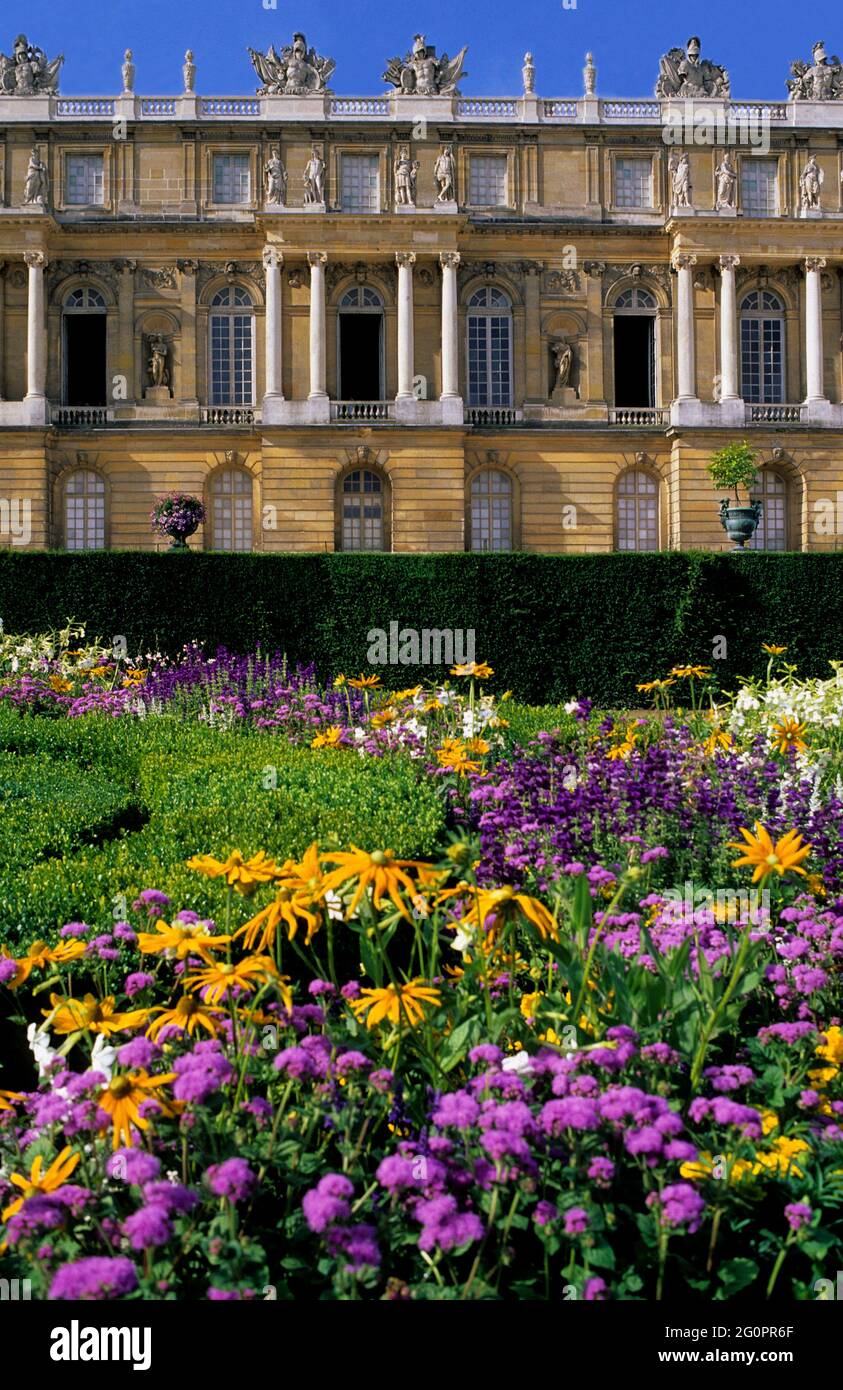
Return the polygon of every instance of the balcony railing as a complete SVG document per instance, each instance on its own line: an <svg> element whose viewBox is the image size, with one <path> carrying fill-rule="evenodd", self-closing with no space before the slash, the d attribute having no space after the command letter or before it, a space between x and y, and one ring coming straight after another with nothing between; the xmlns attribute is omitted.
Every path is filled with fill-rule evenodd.
<svg viewBox="0 0 843 1390"><path fill-rule="evenodd" d="M390 102L388 97L331 97L329 110L332 117L388 117L390 113Z"/></svg>
<svg viewBox="0 0 843 1390"><path fill-rule="evenodd" d="M612 407L609 411L609 423L618 426L640 426L649 427L662 425L668 423L669 417L669 409L662 407Z"/></svg>
<svg viewBox="0 0 843 1390"><path fill-rule="evenodd" d="M108 407L90 406L53 406L51 416L53 425L59 428L86 428L103 426L113 419L113 413Z"/></svg>
<svg viewBox="0 0 843 1390"><path fill-rule="evenodd" d="M465 408L465 423L480 426L510 426L519 423L523 418L523 412L514 407L494 406L469 406Z"/></svg>
<svg viewBox="0 0 843 1390"><path fill-rule="evenodd" d="M201 419L204 424L227 427L250 427L259 422L260 412L253 407L236 405L230 406L202 406Z"/></svg>
<svg viewBox="0 0 843 1390"><path fill-rule="evenodd" d="M331 401L330 406L330 416L332 421L345 422L386 421L394 416L393 401Z"/></svg>
<svg viewBox="0 0 843 1390"><path fill-rule="evenodd" d="M748 404L747 409L747 423L754 424L787 423L800 423L803 417L804 406L800 404Z"/></svg>

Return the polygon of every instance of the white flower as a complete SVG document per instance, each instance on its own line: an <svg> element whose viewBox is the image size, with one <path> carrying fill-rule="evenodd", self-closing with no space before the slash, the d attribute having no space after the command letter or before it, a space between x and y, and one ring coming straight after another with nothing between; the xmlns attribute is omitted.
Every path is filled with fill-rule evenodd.
<svg viewBox="0 0 843 1390"><path fill-rule="evenodd" d="M472 936L458 927L451 942L451 947L462 954L467 950L472 943Z"/></svg>
<svg viewBox="0 0 843 1390"><path fill-rule="evenodd" d="M31 1023L27 1030L27 1039L39 1070L39 1076L43 1078L47 1073L49 1067L58 1055L57 1051L52 1047L49 1032L45 1029L39 1029L36 1023Z"/></svg>
<svg viewBox="0 0 843 1390"><path fill-rule="evenodd" d="M523 1049L504 1059L501 1065L502 1070L515 1073L522 1076L532 1075L533 1071L533 1065L531 1057Z"/></svg>
<svg viewBox="0 0 843 1390"><path fill-rule="evenodd" d="M91 1065L93 1069L103 1073L107 1081L111 1081L117 1054L116 1049L108 1042L103 1034L98 1034L93 1047L91 1057Z"/></svg>
<svg viewBox="0 0 843 1390"><path fill-rule="evenodd" d="M325 897L325 901L331 918L335 920L343 920L343 909L342 900L336 892L330 890Z"/></svg>
<svg viewBox="0 0 843 1390"><path fill-rule="evenodd" d="M578 700L571 700L564 705L564 710L567 714L571 715L580 710L580 704Z"/></svg>

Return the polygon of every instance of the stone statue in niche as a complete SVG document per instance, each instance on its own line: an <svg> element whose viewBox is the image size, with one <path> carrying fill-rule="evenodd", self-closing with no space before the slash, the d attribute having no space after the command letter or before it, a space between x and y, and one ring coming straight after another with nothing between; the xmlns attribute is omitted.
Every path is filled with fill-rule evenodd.
<svg viewBox="0 0 843 1390"><path fill-rule="evenodd" d="M828 59L823 42L818 42L813 47L811 63L798 60L791 64L791 78L785 81L792 101L821 101L834 100L843 98L843 67L839 58L835 55Z"/></svg>
<svg viewBox="0 0 843 1390"><path fill-rule="evenodd" d="M49 197L49 177L46 165L41 159L37 148L33 148L31 152L25 180L23 201L24 205L47 206Z"/></svg>
<svg viewBox="0 0 843 1390"><path fill-rule="evenodd" d="M14 42L12 57L0 53L0 95L12 95L29 96L56 92L58 88L59 72L64 59L63 55L50 62L41 48L29 44L25 35L19 35Z"/></svg>
<svg viewBox="0 0 843 1390"><path fill-rule="evenodd" d="M265 198L266 204L279 205L284 205L286 198L287 174L278 149L271 150L271 152L264 169Z"/></svg>
<svg viewBox="0 0 843 1390"><path fill-rule="evenodd" d="M313 48L308 49L305 34L295 32L291 44L281 48L278 53L272 44L265 55L249 48L251 62L263 85L257 89L257 95L287 95L300 96L315 93L324 93L327 89L327 83L336 67L334 59L320 57Z"/></svg>
<svg viewBox="0 0 843 1390"><path fill-rule="evenodd" d="M325 164L317 150L313 148L303 176L304 188L304 204L309 205L324 205L324 180Z"/></svg>
<svg viewBox="0 0 843 1390"><path fill-rule="evenodd" d="M411 158L409 147L402 146L395 161L394 168L396 203L400 206L415 207L416 201L417 173L420 166L418 161Z"/></svg>
<svg viewBox="0 0 843 1390"><path fill-rule="evenodd" d="M435 47L427 44L425 35L417 34L414 38L412 50L403 60L396 56L389 60L382 79L403 95L431 96L456 94L456 85L461 76L465 76L463 68L467 46L463 47L452 61L446 53L437 59Z"/></svg>
<svg viewBox="0 0 843 1390"><path fill-rule="evenodd" d="M561 337L551 342L551 350L554 366L554 383L550 401L556 404L569 405L574 404L578 396L572 385L574 365L574 349L567 337Z"/></svg>
<svg viewBox="0 0 843 1390"><path fill-rule="evenodd" d="M147 367L147 374L151 381L145 392L145 399L152 401L166 401L170 399L170 374L168 368L168 346L166 341L159 333L151 336L148 342L149 357Z"/></svg>
<svg viewBox="0 0 843 1390"><path fill-rule="evenodd" d="M691 182L690 161L687 151L683 151L680 155L675 152L671 157L669 165L672 179L672 188L671 205L674 209L689 208L693 206L693 192Z"/></svg>
<svg viewBox="0 0 843 1390"><path fill-rule="evenodd" d="M820 211L821 206L821 193L824 180L824 174L817 163L815 155L811 154L800 175L799 183L800 189L800 205L803 213Z"/></svg>
<svg viewBox="0 0 843 1390"><path fill-rule="evenodd" d="M688 40L686 50L677 47L672 49L660 59L660 73L654 93L661 99L680 98L685 99L724 98L730 96L730 81L728 72L723 67L701 58L701 40L695 36Z"/></svg>
<svg viewBox="0 0 843 1390"><path fill-rule="evenodd" d="M456 169L451 145L444 145L434 164L434 176L438 187L437 202L456 202Z"/></svg>
<svg viewBox="0 0 843 1390"><path fill-rule="evenodd" d="M734 210L736 206L737 182L737 170L732 162L733 157L730 151L725 151L722 161L715 170L715 212L723 209Z"/></svg>

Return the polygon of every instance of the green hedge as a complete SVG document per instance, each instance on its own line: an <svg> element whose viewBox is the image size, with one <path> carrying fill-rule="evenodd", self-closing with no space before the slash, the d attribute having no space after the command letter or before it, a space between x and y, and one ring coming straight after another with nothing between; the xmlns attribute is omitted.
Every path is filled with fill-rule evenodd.
<svg viewBox="0 0 843 1390"><path fill-rule="evenodd" d="M732 554L703 552L558 556L519 554L346 555L342 554L242 555L107 552L76 555L4 551L0 557L0 613L7 631L44 629L71 617L86 621L92 635L126 634L131 649L173 651L192 640L243 651L258 644L285 651L292 661L315 661L321 676L367 669L368 630L398 622L402 628L475 629L477 656L495 666L497 688L510 687L523 701L555 702L586 693L604 706L635 702L634 683L660 674L677 661L711 662L716 638L725 638L727 655L714 666L726 686L738 676L763 671L762 640L786 644L803 674L824 674L829 660L843 656L843 557L839 554ZM386 683L408 684L433 673L430 667L384 669Z"/></svg>

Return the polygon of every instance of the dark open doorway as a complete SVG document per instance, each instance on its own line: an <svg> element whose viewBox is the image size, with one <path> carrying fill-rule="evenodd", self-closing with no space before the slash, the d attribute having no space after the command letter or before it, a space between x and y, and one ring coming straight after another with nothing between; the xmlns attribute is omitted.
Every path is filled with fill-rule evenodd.
<svg viewBox="0 0 843 1390"><path fill-rule="evenodd" d="M103 406L107 405L106 386L106 314L65 314L64 319L64 336L65 379L64 404L76 406Z"/></svg>
<svg viewBox="0 0 843 1390"><path fill-rule="evenodd" d="M654 318L644 315L616 315L614 321L614 355L615 405L619 407L655 407L654 336Z"/></svg>
<svg viewBox="0 0 843 1390"><path fill-rule="evenodd" d="M340 399L348 401L372 401L382 399L382 316L378 313L352 313L339 314L339 370L338 395Z"/></svg>

